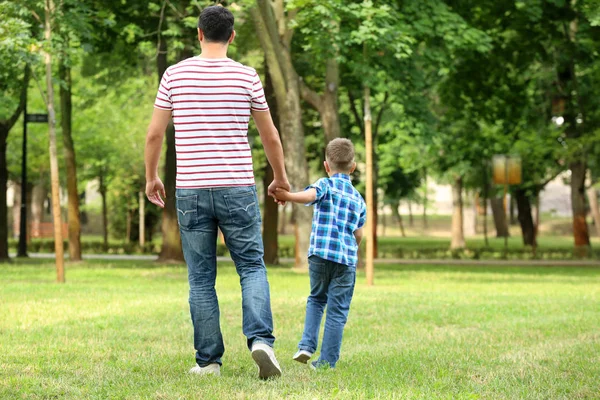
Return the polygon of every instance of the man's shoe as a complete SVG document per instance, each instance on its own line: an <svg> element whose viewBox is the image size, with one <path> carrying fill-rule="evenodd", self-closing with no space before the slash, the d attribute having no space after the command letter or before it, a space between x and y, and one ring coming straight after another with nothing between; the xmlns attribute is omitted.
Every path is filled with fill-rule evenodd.
<svg viewBox="0 0 600 400"><path fill-rule="evenodd" d="M280 377L282 372L273 350L269 345L262 343L257 343L252 346L252 357L258 366L259 370L259 377L262 379L268 379L274 377Z"/></svg>
<svg viewBox="0 0 600 400"><path fill-rule="evenodd" d="M300 350L293 356L293 360L307 365L308 359L309 361L312 356L314 354L305 350Z"/></svg>
<svg viewBox="0 0 600 400"><path fill-rule="evenodd" d="M216 363L212 363L204 367L201 367L197 365L190 370L189 373L192 374L204 376L205 375L211 375L220 376L220 365Z"/></svg>

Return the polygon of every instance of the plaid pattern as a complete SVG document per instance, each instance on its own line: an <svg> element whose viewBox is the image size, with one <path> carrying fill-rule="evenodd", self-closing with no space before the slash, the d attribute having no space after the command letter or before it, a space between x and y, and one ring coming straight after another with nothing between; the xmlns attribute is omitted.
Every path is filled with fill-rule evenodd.
<svg viewBox="0 0 600 400"><path fill-rule="evenodd" d="M322 178L305 189L316 188L316 200L306 206L315 205L310 241L309 256L314 255L324 259L356 268L358 247L353 232L365 225L366 213L366 205L360 193L353 186L348 174L336 174L329 178Z"/></svg>

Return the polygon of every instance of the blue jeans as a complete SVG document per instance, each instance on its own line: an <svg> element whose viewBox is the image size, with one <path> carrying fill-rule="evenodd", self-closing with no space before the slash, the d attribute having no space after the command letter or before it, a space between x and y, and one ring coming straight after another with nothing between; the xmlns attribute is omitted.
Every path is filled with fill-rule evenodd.
<svg viewBox="0 0 600 400"><path fill-rule="evenodd" d="M302 338L298 346L299 350L305 350L312 353L316 353L319 332L322 318L325 307L327 308L325 327L320 356L316 363L318 365L328 365L333 368L339 358L344 327L346 323L354 290L356 274L356 268L325 260L314 255L309 257L309 269L311 293L307 300L305 326Z"/></svg>
<svg viewBox="0 0 600 400"><path fill-rule="evenodd" d="M194 332L194 342L197 364L202 367L212 363L221 364L224 347L220 326L220 314L215 285L217 271L216 259L217 227L221 230L239 276L242 292L243 330L249 348L255 343L261 342L273 346L274 341L269 286L266 270L263 259L263 246L261 232L261 219L256 187L234 187L218 189L177 189L176 194L177 211L184 256L188 267L189 291L189 303Z"/></svg>

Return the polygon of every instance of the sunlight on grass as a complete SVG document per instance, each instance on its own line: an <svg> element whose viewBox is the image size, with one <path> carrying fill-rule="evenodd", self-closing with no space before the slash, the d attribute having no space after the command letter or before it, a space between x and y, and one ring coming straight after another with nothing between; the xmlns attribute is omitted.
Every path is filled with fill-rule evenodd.
<svg viewBox="0 0 600 400"><path fill-rule="evenodd" d="M269 268L276 332L276 351L285 373L282 379L272 382L260 382L241 333L241 299L238 278L232 265L221 265L217 282L226 350L221 378L202 379L185 373L194 364L187 299L187 279L185 267L158 265L146 262L91 262L67 266L67 285L55 284L53 265L42 261L27 264L21 261L0 267L0 341L3 349L0 359L0 399L92 398L163 399L194 398L237 399L300 398L597 398L600 388L600 269L584 268L392 266L378 267L375 287L366 287L360 275L337 369L316 373L290 360L302 330L308 277L285 268Z"/></svg>

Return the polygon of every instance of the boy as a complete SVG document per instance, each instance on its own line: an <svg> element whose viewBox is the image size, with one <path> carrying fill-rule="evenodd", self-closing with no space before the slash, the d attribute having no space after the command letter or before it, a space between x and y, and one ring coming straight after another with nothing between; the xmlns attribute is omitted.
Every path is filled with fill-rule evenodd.
<svg viewBox="0 0 600 400"><path fill-rule="evenodd" d="M319 359L311 363L312 368L328 366L334 368L339 358L343 331L347 318L355 284L358 247L362 238L363 227L366 217L366 206L362 197L351 183L350 175L355 169L354 148L350 140L338 138L331 141L326 148L326 159L324 165L329 178L319 179L315 184L308 186L304 192L291 193L281 189L276 190L276 200L315 205L309 251L309 269L311 293L307 301L305 325L303 335L293 359L306 364L317 348L318 337L323 313L327 305L327 312L324 335Z"/></svg>

